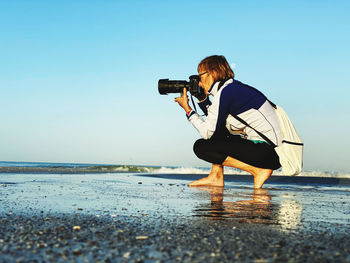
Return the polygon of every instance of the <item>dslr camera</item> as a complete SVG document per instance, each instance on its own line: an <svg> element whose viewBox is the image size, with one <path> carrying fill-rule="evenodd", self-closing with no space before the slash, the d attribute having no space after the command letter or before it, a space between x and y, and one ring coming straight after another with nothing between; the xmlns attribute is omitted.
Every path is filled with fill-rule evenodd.
<svg viewBox="0 0 350 263"><path fill-rule="evenodd" d="M200 95L204 94L204 90L198 85L200 81L200 77L197 75L192 75L189 77L189 81L182 80L178 80L160 79L158 82L158 90L161 95L166 95L169 93L181 93L183 92L183 88L185 88L189 91L191 95L196 97Z"/></svg>

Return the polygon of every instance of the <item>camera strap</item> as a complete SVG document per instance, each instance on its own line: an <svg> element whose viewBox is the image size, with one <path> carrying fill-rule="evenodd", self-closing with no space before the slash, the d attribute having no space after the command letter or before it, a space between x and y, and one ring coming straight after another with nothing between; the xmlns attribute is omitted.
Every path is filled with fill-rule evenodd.
<svg viewBox="0 0 350 263"><path fill-rule="evenodd" d="M192 94L191 93L191 98L192 104L196 112L197 112L196 106L194 101L193 98Z"/></svg>

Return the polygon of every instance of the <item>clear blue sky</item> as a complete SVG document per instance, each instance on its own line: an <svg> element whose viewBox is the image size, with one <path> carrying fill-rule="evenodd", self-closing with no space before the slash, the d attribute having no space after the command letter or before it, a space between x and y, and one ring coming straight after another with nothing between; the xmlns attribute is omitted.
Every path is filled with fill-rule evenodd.
<svg viewBox="0 0 350 263"><path fill-rule="evenodd" d="M189 75L195 74L198 62L207 55L223 54L234 67L237 79L261 90L273 101L286 109L305 143L305 155L304 166L306 170L350 171L349 151L350 115L349 105L350 61L350 1L204 1L68 1L13 0L0 2L0 86L1 90L0 119L0 161L36 161L195 166L209 166L205 162L198 160L192 151L192 144L199 136L196 130L188 123L184 113L173 101L174 95L164 96L158 95L157 84L159 78L187 79Z"/></svg>

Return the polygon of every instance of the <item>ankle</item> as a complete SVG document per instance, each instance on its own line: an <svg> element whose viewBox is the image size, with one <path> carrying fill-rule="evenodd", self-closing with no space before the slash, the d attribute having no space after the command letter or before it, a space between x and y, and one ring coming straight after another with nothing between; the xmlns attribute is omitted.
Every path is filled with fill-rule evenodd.
<svg viewBox="0 0 350 263"><path fill-rule="evenodd" d="M271 169L269 169L255 167L249 171L253 176L260 176L258 175L264 174L268 171Z"/></svg>
<svg viewBox="0 0 350 263"><path fill-rule="evenodd" d="M223 178L223 173L211 173L207 176L210 178L215 180L219 180Z"/></svg>
<svg viewBox="0 0 350 263"><path fill-rule="evenodd" d="M210 174L223 174L223 166L221 165L213 164L211 170Z"/></svg>

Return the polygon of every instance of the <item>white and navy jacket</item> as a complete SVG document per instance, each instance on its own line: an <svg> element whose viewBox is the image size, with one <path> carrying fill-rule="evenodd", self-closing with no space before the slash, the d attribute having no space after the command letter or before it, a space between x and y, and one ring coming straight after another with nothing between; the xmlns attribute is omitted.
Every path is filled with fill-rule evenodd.
<svg viewBox="0 0 350 263"><path fill-rule="evenodd" d="M278 119L274 109L264 95L258 92L254 89L234 79L229 79L224 82L214 82L208 93L213 96L212 104L208 98L198 104L207 116L204 121L195 111L191 111L188 115L188 119L199 132L202 138L207 139L222 136L228 130L234 131L237 130L243 130L246 139L264 141L254 130L235 119L232 115L236 115L242 119L252 127L266 136L275 144L279 145L281 141L280 129Z"/></svg>

